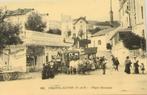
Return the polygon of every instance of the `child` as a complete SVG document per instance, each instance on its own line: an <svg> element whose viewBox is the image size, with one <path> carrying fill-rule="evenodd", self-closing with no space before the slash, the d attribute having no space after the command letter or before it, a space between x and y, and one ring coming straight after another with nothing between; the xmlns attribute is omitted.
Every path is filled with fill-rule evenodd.
<svg viewBox="0 0 147 95"><path fill-rule="evenodd" d="M143 63L142 62L140 66L142 73L143 74L144 74L145 68Z"/></svg>

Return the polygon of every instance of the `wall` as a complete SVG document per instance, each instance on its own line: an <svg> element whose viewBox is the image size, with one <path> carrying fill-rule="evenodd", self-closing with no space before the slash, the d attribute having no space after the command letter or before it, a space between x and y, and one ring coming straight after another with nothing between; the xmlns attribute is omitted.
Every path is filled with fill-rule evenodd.
<svg viewBox="0 0 147 95"><path fill-rule="evenodd" d="M1 63L0 64L0 65L6 67L4 68L9 68L9 72L10 71L16 72L14 71L19 72L26 72L26 47L23 45L13 45L6 47L3 51L3 52L0 56Z"/></svg>
<svg viewBox="0 0 147 95"><path fill-rule="evenodd" d="M106 51L107 50L106 45L107 41L106 40L106 36L104 35L105 36L101 36L91 37L91 44L89 44L89 47L97 47L97 51Z"/></svg>

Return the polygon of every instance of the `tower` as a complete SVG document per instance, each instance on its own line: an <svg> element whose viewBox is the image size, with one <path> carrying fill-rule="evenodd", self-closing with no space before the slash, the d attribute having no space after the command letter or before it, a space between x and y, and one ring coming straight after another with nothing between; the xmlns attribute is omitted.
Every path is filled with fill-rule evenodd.
<svg viewBox="0 0 147 95"><path fill-rule="evenodd" d="M111 27L113 23L113 13L112 4L112 0L110 0L110 23Z"/></svg>

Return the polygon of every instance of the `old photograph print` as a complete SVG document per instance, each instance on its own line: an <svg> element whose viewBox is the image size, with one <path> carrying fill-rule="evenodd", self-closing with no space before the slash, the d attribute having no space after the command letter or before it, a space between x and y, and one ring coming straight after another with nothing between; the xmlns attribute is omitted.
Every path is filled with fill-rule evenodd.
<svg viewBox="0 0 147 95"><path fill-rule="evenodd" d="M145 0L0 0L0 95L147 95L147 54L146 41L147 37L145 23Z"/></svg>

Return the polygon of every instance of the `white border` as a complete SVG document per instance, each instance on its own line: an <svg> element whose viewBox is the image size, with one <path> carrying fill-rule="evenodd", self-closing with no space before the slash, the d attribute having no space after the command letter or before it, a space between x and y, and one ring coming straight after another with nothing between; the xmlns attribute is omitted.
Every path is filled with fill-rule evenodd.
<svg viewBox="0 0 147 95"><path fill-rule="evenodd" d="M146 8L147 4L147 0L145 0L145 27L146 39L146 54L147 52L147 6Z"/></svg>

